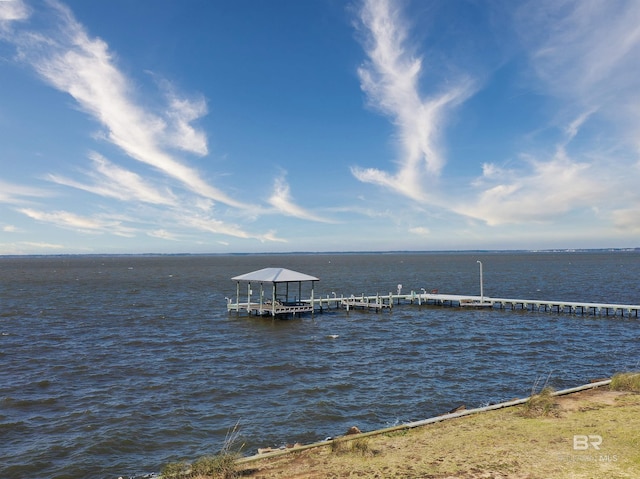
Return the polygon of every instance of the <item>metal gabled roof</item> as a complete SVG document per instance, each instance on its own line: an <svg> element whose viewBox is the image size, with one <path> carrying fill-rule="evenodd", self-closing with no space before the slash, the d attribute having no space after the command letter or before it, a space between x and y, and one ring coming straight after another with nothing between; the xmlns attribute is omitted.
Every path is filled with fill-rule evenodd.
<svg viewBox="0 0 640 479"><path fill-rule="evenodd" d="M235 281L245 281L266 282L275 283L290 282L313 281L318 281L319 279L313 276L283 268L266 268L259 270L230 278Z"/></svg>

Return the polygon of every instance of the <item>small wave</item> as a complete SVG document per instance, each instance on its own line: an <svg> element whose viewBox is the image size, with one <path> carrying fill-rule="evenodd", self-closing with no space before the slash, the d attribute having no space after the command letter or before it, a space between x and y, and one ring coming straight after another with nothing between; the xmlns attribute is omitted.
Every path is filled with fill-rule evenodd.
<svg viewBox="0 0 640 479"><path fill-rule="evenodd" d="M14 434L19 433L23 433L28 432L29 428L23 421L17 421L15 422L0 422L0 432L5 431L10 432ZM4 417L0 419L0 420L4 420Z"/></svg>
<svg viewBox="0 0 640 479"><path fill-rule="evenodd" d="M347 391L353 389L355 387L353 383L349 382L341 382L330 385L330 389L332 389L338 391Z"/></svg>
<svg viewBox="0 0 640 479"><path fill-rule="evenodd" d="M292 374L312 374L321 373L330 369L329 365L316 364L312 365L288 363L284 363L280 364L268 364L261 366L260 370L270 372L278 372Z"/></svg>
<svg viewBox="0 0 640 479"><path fill-rule="evenodd" d="M26 411L36 407L53 405L58 402L58 398L54 397L50 397L33 399L18 399L11 397L4 397L0 403L5 407L15 409L22 410Z"/></svg>

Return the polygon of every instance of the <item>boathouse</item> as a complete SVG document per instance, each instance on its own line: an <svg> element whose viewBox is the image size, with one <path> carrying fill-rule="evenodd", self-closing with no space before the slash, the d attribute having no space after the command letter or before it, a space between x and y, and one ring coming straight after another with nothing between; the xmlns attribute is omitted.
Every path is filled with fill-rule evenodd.
<svg viewBox="0 0 640 479"><path fill-rule="evenodd" d="M283 268L266 268L231 278L237 283L235 304L231 299L227 300L227 311L245 311L252 314L279 316L293 315L313 311L314 305L314 285L319 279L313 276ZM246 283L246 301L241 301L241 283ZM307 292L310 285L310 297L307 301L302 299L304 284ZM259 290L254 291L251 285L259 285Z"/></svg>

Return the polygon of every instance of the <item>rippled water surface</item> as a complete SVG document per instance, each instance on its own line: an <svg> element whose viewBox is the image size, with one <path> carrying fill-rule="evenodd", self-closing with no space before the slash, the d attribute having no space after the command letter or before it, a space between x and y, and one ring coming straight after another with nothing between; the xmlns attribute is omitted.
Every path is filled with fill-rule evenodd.
<svg viewBox="0 0 640 479"><path fill-rule="evenodd" d="M316 441L344 432L352 425L368 430L437 415L463 403L470 407L530 395L533 385L547 381L556 388L572 387L619 371L639 368L640 319L501 310L467 310L405 304L380 312L331 310L283 322L226 313L225 297L235 297L236 286L231 277L266 267L283 267L320 277L314 295L387 294L403 284L403 292L437 289L442 293L479 295L478 259L484 264L484 295L514 298L640 304L640 253L630 252L584 253L332 254L315 255L0 257L0 478L111 478L157 472L166 462L192 459L219 451L229 430L238 424L244 453L254 453L257 447Z"/></svg>

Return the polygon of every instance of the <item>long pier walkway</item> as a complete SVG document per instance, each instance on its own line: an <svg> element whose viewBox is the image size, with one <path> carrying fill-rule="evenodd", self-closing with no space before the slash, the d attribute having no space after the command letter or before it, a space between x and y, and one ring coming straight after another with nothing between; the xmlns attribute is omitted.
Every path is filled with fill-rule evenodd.
<svg viewBox="0 0 640 479"><path fill-rule="evenodd" d="M485 296L442 294L436 291L426 292L419 292L412 291L408 294L368 295L360 295L340 296L334 295L301 301L311 306L313 311L333 308L358 309L373 309L377 311L385 309L391 309L394 305L407 304L456 307L464 308L524 310L587 315L618 316L632 318L637 318L640 310L640 305L634 305L610 303L599 303L527 299L497 298Z"/></svg>

